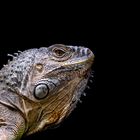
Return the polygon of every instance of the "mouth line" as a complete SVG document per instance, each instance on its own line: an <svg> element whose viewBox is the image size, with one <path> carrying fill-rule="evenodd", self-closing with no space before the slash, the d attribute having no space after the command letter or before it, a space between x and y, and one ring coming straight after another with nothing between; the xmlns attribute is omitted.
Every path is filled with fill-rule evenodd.
<svg viewBox="0 0 140 140"><path fill-rule="evenodd" d="M55 71L51 71L48 75L53 76L51 77L55 77L59 75L60 77L64 75L66 75L63 77L67 76L65 77L72 77L77 76L81 78L82 77L86 75L88 75L88 74L91 69L91 64L85 63L82 64L78 63L80 64L75 64L71 65L63 66L59 68L54 70Z"/></svg>
<svg viewBox="0 0 140 140"><path fill-rule="evenodd" d="M93 63L94 59L94 55L90 55L88 58L80 59L81 58L77 59L76 63L75 61L73 61L67 62L67 63L59 67L54 69L48 73L46 74L49 76L53 76L61 74L59 73L64 73L68 72L70 73L74 73L78 71L80 71L81 74L84 73L90 69ZM83 69L85 70L82 70Z"/></svg>

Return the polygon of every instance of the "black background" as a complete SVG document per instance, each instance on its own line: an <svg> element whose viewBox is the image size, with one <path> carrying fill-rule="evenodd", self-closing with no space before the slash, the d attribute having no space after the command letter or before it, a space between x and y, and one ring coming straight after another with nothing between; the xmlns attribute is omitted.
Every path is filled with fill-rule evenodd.
<svg viewBox="0 0 140 140"><path fill-rule="evenodd" d="M0 47L1 48L0 55L0 68L4 64L6 64L8 59L7 55L8 53L13 54L19 50L23 51L31 48L47 47L53 44L58 43L70 45L83 46L87 47L91 49L95 55L95 60L92 68L94 72L94 78L92 78L93 83L89 83L90 89L86 89L87 96L82 98L82 104L78 103L77 107L66 120L61 123L57 128L47 130L27 137L21 140L29 140L31 139L36 140L43 139L41 140L50 139L66 139L81 138L85 137L87 139L110 137L110 133L113 133L112 126L110 120L112 120L111 116L109 115L108 108L109 105L106 99L107 99L108 94L106 95L104 91L105 86L103 86L105 80L102 74L99 74L102 69L106 67L100 65L100 60L104 59L104 54L105 46L103 45L106 38L106 35L102 29L105 28L101 26L100 21L96 11L92 16L91 12L85 14L83 10L83 12L76 15L74 14L70 15L66 15L60 18L60 16L56 17L51 16L51 20L46 17L41 17L37 20L36 18L32 19L32 14L28 19L22 17L24 16L14 18L13 16L9 16L2 24L1 28ZM100 89L98 84L101 84ZM101 82L99 79L102 77ZM101 63L104 64L104 62Z"/></svg>
<svg viewBox="0 0 140 140"><path fill-rule="evenodd" d="M133 39L134 33L131 33L131 30L136 30L134 20L129 17L134 17L131 7L121 3L99 2L99 4L82 1L75 3L66 1L65 5L59 3L54 2L53 5L34 3L31 4L27 3L20 5L15 4L16 9L10 5L6 4L6 7L2 6L3 7L0 18L0 68L4 64L6 64L9 57L7 57L7 53L14 54L18 49L22 51L31 48L38 48L42 46L49 46L56 43L59 43L71 45L84 46L89 48L95 53L95 60L92 68L94 71L93 83L89 83L90 89L86 90L87 96L82 98L83 103L77 105L77 107L67 119L58 127L54 129L47 130L38 134L33 135L23 139L23 140L54 139L72 139L76 138L80 139L82 138L87 139L105 139L126 138L126 136L135 135L130 131L134 131L134 126L130 127L132 123L137 124L130 116L135 116L130 110L136 108L131 107L133 99L126 99L129 97L131 98L134 91L130 92L131 84L130 76L133 76L133 72L128 70L133 67L132 55L135 46ZM128 68L123 69L128 63ZM134 25L130 23L134 21ZM128 95L129 91L131 95ZM130 52L126 51L130 50Z"/></svg>

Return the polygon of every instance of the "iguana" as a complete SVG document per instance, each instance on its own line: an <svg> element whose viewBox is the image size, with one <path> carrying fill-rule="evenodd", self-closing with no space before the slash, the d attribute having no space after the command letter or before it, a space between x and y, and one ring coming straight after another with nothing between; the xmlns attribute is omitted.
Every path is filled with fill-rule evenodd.
<svg viewBox="0 0 140 140"><path fill-rule="evenodd" d="M84 47L80 47L60 44L55 44L48 47L42 47L38 49L31 49L15 54L18 56L13 56L13 60L9 61L0 71L0 140L19 140L24 134L25 136L39 131L44 130L53 125L59 124L64 118L68 116L75 107L82 93L86 86L90 73L92 63L94 59L94 55L90 49Z"/></svg>

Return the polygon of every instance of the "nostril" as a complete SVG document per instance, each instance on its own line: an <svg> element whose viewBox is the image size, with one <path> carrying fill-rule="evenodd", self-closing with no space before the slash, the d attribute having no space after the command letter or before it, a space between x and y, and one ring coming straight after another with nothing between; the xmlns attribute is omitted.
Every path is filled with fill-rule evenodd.
<svg viewBox="0 0 140 140"><path fill-rule="evenodd" d="M91 53L90 49L87 49L86 54L88 55L92 54Z"/></svg>
<svg viewBox="0 0 140 140"><path fill-rule="evenodd" d="M84 49L85 55L89 56L87 55L90 55L91 51L87 48Z"/></svg>

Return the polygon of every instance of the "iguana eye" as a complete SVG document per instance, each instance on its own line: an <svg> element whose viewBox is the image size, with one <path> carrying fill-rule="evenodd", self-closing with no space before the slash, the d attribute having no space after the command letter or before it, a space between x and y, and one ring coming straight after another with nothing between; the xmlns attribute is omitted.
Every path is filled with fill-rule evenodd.
<svg viewBox="0 0 140 140"><path fill-rule="evenodd" d="M53 55L56 57L64 57L66 52L64 52L66 51L61 48L55 48L51 51L53 51Z"/></svg>
<svg viewBox="0 0 140 140"><path fill-rule="evenodd" d="M39 99L43 99L44 98L48 95L49 91L49 87L45 84L44 83L42 84L36 85L34 92L34 94L35 98Z"/></svg>
<svg viewBox="0 0 140 140"><path fill-rule="evenodd" d="M60 44L57 44L53 45L48 48L50 57L51 59L58 62L62 62L67 60L72 56L72 52L73 52L71 48L72 47L69 47L65 45Z"/></svg>

